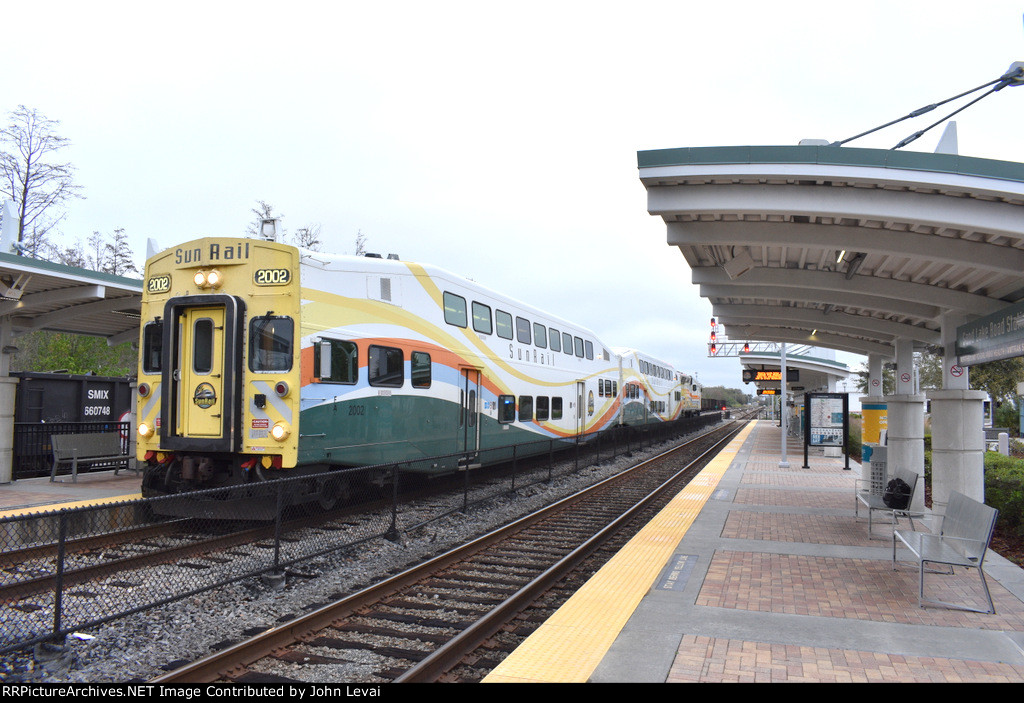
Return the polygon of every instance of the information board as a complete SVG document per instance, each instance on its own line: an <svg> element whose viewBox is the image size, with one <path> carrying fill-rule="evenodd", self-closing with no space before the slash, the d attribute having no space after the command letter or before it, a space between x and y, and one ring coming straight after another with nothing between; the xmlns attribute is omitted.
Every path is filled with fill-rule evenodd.
<svg viewBox="0 0 1024 703"><path fill-rule="evenodd" d="M804 468L808 468L808 447L842 447L846 456L844 469L849 470L849 459L847 447L849 399L846 393L806 393L804 407L804 424L805 430L804 453L805 457Z"/></svg>

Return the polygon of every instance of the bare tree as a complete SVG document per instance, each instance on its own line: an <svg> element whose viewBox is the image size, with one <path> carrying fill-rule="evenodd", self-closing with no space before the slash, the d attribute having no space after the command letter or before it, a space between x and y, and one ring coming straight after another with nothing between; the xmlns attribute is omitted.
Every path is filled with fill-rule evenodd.
<svg viewBox="0 0 1024 703"><path fill-rule="evenodd" d="M280 214L275 215L273 206L265 201L259 200L256 207L252 208L251 211L255 216L255 220L247 226L246 237L263 239L262 227L263 221L269 219L280 219L284 216ZM283 241L283 237L285 232L284 228L278 225L277 237L278 241Z"/></svg>
<svg viewBox="0 0 1024 703"><path fill-rule="evenodd" d="M356 243L355 254L356 256L360 256L364 255L365 251L365 244L367 240L366 236L362 234L361 230L358 230L355 245Z"/></svg>
<svg viewBox="0 0 1024 703"><path fill-rule="evenodd" d="M293 239L296 246L314 251L321 251L322 241L320 240L321 228L321 224L310 224L303 228L297 229Z"/></svg>
<svg viewBox="0 0 1024 703"><path fill-rule="evenodd" d="M105 244L105 259L101 270L119 276L124 276L130 273L139 273L133 259L133 252L122 227L114 230L113 240Z"/></svg>
<svg viewBox="0 0 1024 703"><path fill-rule="evenodd" d="M69 140L55 133L59 121L47 119L36 110L21 105L9 115L12 122L0 131L0 167L2 192L15 202L18 214L18 243L22 242L27 233L36 238L43 237L63 216L54 213L69 198L81 197L81 187L73 183L73 168L70 163L54 163L50 161L54 154L68 145Z"/></svg>

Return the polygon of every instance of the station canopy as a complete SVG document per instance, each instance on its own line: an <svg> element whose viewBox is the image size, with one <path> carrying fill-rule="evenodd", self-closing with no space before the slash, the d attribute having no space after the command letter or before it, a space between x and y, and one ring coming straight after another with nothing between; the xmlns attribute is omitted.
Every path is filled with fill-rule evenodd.
<svg viewBox="0 0 1024 703"><path fill-rule="evenodd" d="M668 244L678 247L692 272L692 278L730 339L790 342L891 358L898 338L913 340L916 348L940 346L940 329L947 314L969 320L991 315L1024 300L1024 168L1022 164L947 154L803 144L795 146L677 148L638 152L639 176L647 191L649 213L665 220Z"/></svg>
<svg viewBox="0 0 1024 703"><path fill-rule="evenodd" d="M140 316L142 281L53 263L7 253L0 253L0 321L8 325L14 336L32 331L45 330L105 337L111 345L138 339Z"/></svg>

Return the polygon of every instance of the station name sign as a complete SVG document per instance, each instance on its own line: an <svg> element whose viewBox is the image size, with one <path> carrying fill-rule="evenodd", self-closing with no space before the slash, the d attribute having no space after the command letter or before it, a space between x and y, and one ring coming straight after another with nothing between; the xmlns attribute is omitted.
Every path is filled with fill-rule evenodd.
<svg viewBox="0 0 1024 703"><path fill-rule="evenodd" d="M742 372L743 383L781 381L781 370L767 370L745 369ZM799 369L787 369L787 382L799 382Z"/></svg>
<svg viewBox="0 0 1024 703"><path fill-rule="evenodd" d="M965 366L992 361L1024 356L1024 301L1007 307L1000 311L958 327L955 349L959 364Z"/></svg>

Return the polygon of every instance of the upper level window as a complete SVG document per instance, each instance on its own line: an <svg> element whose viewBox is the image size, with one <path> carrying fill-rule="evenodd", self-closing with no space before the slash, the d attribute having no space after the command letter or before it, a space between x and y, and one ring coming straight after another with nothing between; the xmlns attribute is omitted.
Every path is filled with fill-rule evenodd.
<svg viewBox="0 0 1024 703"><path fill-rule="evenodd" d="M443 298L445 322L463 328L467 327L467 308L465 299L460 296L444 291Z"/></svg>
<svg viewBox="0 0 1024 703"><path fill-rule="evenodd" d="M478 332L484 334L491 334L493 330L491 316L491 310L489 306L473 301L472 303L473 323L473 329Z"/></svg>
<svg viewBox="0 0 1024 703"><path fill-rule="evenodd" d="M584 355L584 349L583 340L578 337L574 337L574 350L576 356L582 358Z"/></svg>
<svg viewBox="0 0 1024 703"><path fill-rule="evenodd" d="M556 352L561 351L561 337L559 331L553 328L549 328L549 333L550 349Z"/></svg>
<svg viewBox="0 0 1024 703"><path fill-rule="evenodd" d="M507 339L513 339L513 318L509 313L496 309L495 314L496 332L499 337Z"/></svg>
<svg viewBox="0 0 1024 703"><path fill-rule="evenodd" d="M520 343L527 344L531 344L531 327L529 321L521 317L516 317L516 333L517 339Z"/></svg>
<svg viewBox="0 0 1024 703"><path fill-rule="evenodd" d="M592 341L585 341L585 355L586 359L590 360L594 360L594 347Z"/></svg>
<svg viewBox="0 0 1024 703"><path fill-rule="evenodd" d="M294 321L289 317L262 316L253 318L250 324L249 349L249 369L257 372L281 372L291 370L292 365L294 330Z"/></svg>
<svg viewBox="0 0 1024 703"><path fill-rule="evenodd" d="M543 348L547 348L547 337L545 325L538 323L534 323L533 328L534 338L536 346Z"/></svg>
<svg viewBox="0 0 1024 703"><path fill-rule="evenodd" d="M571 334L567 333L563 333L562 338L562 349L566 354L573 355L573 338Z"/></svg>

